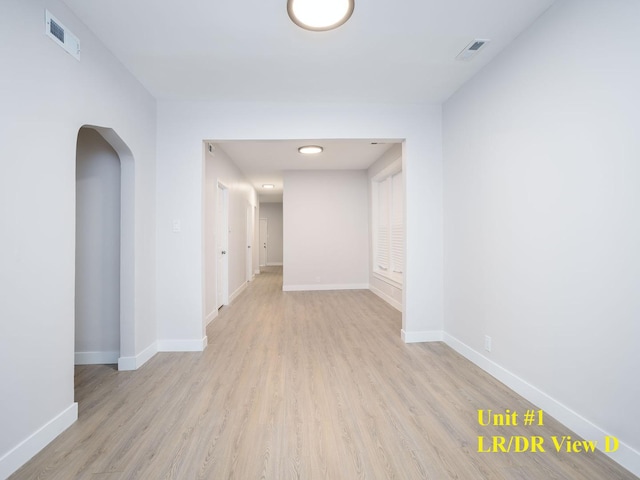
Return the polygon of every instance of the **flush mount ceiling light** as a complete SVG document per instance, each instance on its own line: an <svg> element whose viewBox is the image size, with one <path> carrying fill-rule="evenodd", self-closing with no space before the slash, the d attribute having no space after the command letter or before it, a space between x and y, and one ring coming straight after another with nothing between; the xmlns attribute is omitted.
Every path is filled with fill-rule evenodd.
<svg viewBox="0 0 640 480"><path fill-rule="evenodd" d="M318 154L322 152L323 151L323 147L315 145L310 145L306 146L303 146L298 148L299 153L304 154Z"/></svg>
<svg viewBox="0 0 640 480"><path fill-rule="evenodd" d="M287 5L288 14L293 22L302 28L314 31L324 31L334 29L345 23L351 16L353 12L355 0L288 0Z"/></svg>
<svg viewBox="0 0 640 480"><path fill-rule="evenodd" d="M273 189L276 187L272 184L264 184L261 186L265 189Z"/></svg>

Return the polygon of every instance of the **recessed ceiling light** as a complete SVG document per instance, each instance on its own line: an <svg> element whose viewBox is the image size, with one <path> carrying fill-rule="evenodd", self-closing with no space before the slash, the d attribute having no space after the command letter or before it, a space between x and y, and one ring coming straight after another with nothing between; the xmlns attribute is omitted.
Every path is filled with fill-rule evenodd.
<svg viewBox="0 0 640 480"><path fill-rule="evenodd" d="M323 147L315 145L310 145L306 146L303 146L298 148L299 153L304 154L318 154L322 152L323 151Z"/></svg>
<svg viewBox="0 0 640 480"><path fill-rule="evenodd" d="M288 13L293 22L302 28L314 31L324 31L334 29L344 24L351 16L353 12L355 0L288 0L287 5Z"/></svg>
<svg viewBox="0 0 640 480"><path fill-rule="evenodd" d="M262 187L266 189L273 189L276 187L272 184L263 184Z"/></svg>

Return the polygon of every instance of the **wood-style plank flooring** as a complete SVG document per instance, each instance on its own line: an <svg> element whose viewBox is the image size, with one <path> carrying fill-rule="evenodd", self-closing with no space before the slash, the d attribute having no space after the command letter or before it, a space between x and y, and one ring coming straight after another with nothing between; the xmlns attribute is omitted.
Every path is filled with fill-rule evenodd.
<svg viewBox="0 0 640 480"><path fill-rule="evenodd" d="M544 426L483 427L478 424L478 409L523 413L535 407L441 343L405 345L400 339L401 314L368 291L312 292L281 292L282 268L270 268L257 277L232 305L224 308L208 328L209 347L202 353L160 353L136 372L117 372L114 366L84 366L76 368L76 399L79 403L79 420L10 478L15 479L103 479L384 479L637 479L602 453L555 453L550 437L575 434L545 415ZM544 436L545 453L478 453L478 436L505 435Z"/></svg>

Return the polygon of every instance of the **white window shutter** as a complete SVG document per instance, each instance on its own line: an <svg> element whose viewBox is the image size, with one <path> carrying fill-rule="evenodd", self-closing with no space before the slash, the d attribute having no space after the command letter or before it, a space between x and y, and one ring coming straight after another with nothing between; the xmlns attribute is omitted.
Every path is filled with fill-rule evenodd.
<svg viewBox="0 0 640 480"><path fill-rule="evenodd" d="M404 245L405 241L404 208L404 184L400 158L372 180L372 205L373 209L372 216L373 223L372 230L373 250L372 254L374 272L396 283L402 284L405 259Z"/></svg>
<svg viewBox="0 0 640 480"><path fill-rule="evenodd" d="M403 273L404 257L404 250L403 246L404 240L403 224L394 224L392 228L391 245L391 264L393 265L392 272Z"/></svg>
<svg viewBox="0 0 640 480"><path fill-rule="evenodd" d="M377 267L388 272L390 263L389 253L390 245L390 229L389 220L390 212L388 199L390 194L390 183L386 180L378 183L378 212L377 251Z"/></svg>
<svg viewBox="0 0 640 480"><path fill-rule="evenodd" d="M401 172L391 177L391 228L390 251L390 259L393 272L402 273L404 262L404 233L403 210L403 191L402 174Z"/></svg>
<svg viewBox="0 0 640 480"><path fill-rule="evenodd" d="M383 270L389 270L389 232L387 226L383 227L380 227L378 233L378 242L377 263L379 268Z"/></svg>

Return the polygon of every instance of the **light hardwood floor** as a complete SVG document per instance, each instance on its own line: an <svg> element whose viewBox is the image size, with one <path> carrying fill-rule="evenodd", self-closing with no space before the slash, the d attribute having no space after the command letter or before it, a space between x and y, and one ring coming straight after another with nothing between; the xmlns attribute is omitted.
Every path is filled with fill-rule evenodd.
<svg viewBox="0 0 640 480"><path fill-rule="evenodd" d="M543 427L480 427L477 410L524 412L535 407L441 343L405 345L400 339L401 314L367 291L315 292L281 292L281 268L271 268L259 275L232 305L224 308L208 328L209 347L202 353L160 353L136 372L117 372L113 366L85 366L76 368L76 399L79 403L79 420L10 478L15 479L277 479L382 479L626 479L637 478L600 453L555 453L550 436L575 435L546 415ZM546 453L478 453L478 435L544 436Z"/></svg>

